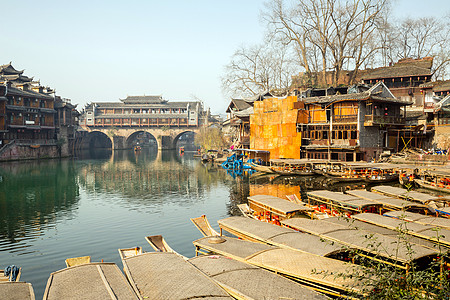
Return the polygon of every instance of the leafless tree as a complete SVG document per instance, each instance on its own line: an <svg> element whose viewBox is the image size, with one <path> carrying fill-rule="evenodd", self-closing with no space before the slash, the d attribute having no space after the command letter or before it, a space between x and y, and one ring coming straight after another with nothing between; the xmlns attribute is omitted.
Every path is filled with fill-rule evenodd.
<svg viewBox="0 0 450 300"><path fill-rule="evenodd" d="M289 49L285 47L281 47L277 48L273 43L269 42L247 48L243 46L234 53L229 64L225 66L225 72L222 78L222 89L225 94L229 94L233 96L240 95L244 97L254 95L264 91L276 91L280 92L288 90L291 81L291 77L295 70Z"/></svg>

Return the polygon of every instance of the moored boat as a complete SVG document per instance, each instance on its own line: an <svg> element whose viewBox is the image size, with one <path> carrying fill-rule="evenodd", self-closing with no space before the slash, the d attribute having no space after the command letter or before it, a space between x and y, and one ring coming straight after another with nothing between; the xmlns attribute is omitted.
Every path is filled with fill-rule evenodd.
<svg viewBox="0 0 450 300"><path fill-rule="evenodd" d="M246 162L246 164L250 166L253 169L260 172L272 174L272 173L276 173L270 168L272 167L260 165L253 162Z"/></svg>
<svg viewBox="0 0 450 300"><path fill-rule="evenodd" d="M399 178L399 174L394 171L391 167L373 167L369 169L368 169L366 175L365 173L364 181L371 183L383 183L397 181Z"/></svg>

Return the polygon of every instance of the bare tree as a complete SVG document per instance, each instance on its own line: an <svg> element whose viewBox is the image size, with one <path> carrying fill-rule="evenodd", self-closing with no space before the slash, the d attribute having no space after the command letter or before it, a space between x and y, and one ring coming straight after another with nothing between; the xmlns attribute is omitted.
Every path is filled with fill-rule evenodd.
<svg viewBox="0 0 450 300"><path fill-rule="evenodd" d="M225 72L222 78L222 88L225 94L248 96L254 95L264 91L279 91L277 92L287 91L291 81L291 76L295 71L291 54L287 48L282 46L278 48L272 43L266 43L250 47L242 47L234 53L229 64L225 66Z"/></svg>

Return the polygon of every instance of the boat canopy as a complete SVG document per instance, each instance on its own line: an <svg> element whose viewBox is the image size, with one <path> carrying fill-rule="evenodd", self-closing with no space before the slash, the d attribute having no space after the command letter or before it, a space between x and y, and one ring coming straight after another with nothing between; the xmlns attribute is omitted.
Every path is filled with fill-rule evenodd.
<svg viewBox="0 0 450 300"><path fill-rule="evenodd" d="M339 192L333 192L321 190L315 191L307 192L307 196L311 199L317 200L323 202L332 203L336 204L342 208L348 208L359 211L369 207L381 207L381 204L370 200L358 198L351 195L347 195Z"/></svg>
<svg viewBox="0 0 450 300"><path fill-rule="evenodd" d="M261 208L272 211L272 212L281 214L285 215L310 211L313 211L313 209L305 205L301 205L296 203L291 202L287 200L272 196L268 195L256 195L248 197L249 205L254 205Z"/></svg>
<svg viewBox="0 0 450 300"><path fill-rule="evenodd" d="M47 283L43 298L44 300L57 299L109 299L113 295L120 299L139 299L132 287L125 278L115 263L90 263L88 264L82 264L67 268L51 273Z"/></svg>
<svg viewBox="0 0 450 300"><path fill-rule="evenodd" d="M32 283L22 282L0 282L0 294L3 299L12 299L31 300L35 300L35 297L33 288L31 284Z"/></svg>
<svg viewBox="0 0 450 300"><path fill-rule="evenodd" d="M389 196L416 201L425 204L431 201L442 201L446 199L444 198L438 197L430 195L431 194L422 193L414 191L409 191L405 189L396 187L382 185L380 186L372 187L372 191L385 195Z"/></svg>
<svg viewBox="0 0 450 300"><path fill-rule="evenodd" d="M307 288L287 278L261 268L222 256L210 256L206 255L192 258L187 260L204 273L213 278L216 282L233 295L237 292L241 297L243 294L245 299L292 299L292 297L303 299L313 299L317 300L321 299L325 300L330 298L324 295Z"/></svg>
<svg viewBox="0 0 450 300"><path fill-rule="evenodd" d="M360 266L354 265L337 260L303 252L271 246L264 244L251 242L223 236L222 237L225 241L221 243L214 243L209 241L212 237L205 237L193 242L197 249L201 249L264 268L278 273L287 275L303 282L319 284L328 288L333 288L339 291L348 291L361 292L366 287L363 283L349 277L343 276L336 276L332 274L347 274L353 270L360 272L364 271Z"/></svg>
<svg viewBox="0 0 450 300"><path fill-rule="evenodd" d="M224 219L218 221L220 228L231 233L248 240L262 242L271 245L314 254L326 257L346 250L339 246L327 243L315 236L299 232L291 229L244 217L235 217L237 216Z"/></svg>
<svg viewBox="0 0 450 300"><path fill-rule="evenodd" d="M393 211L383 214L386 216L394 218L401 219L411 222L413 222L425 225L429 225L443 228L448 229L450 230L450 219L442 218L431 216L424 215L416 213L411 212L399 211Z"/></svg>
<svg viewBox="0 0 450 300"><path fill-rule="evenodd" d="M316 235L321 238L338 243L344 246L358 249L376 256L381 256L393 261L397 261L406 264L408 264L415 260L430 256L436 256L437 252L419 245L414 244L407 246L402 242L393 237L388 236L363 230L359 230L347 226L329 223L321 220L312 220L296 218L282 221L282 225Z"/></svg>
<svg viewBox="0 0 450 300"><path fill-rule="evenodd" d="M129 281L135 290L143 299L147 298L152 299L190 299L208 297L217 297L221 299L232 299L229 295L212 280L177 254L169 252L149 252L126 258L122 260L125 272Z"/></svg>
<svg viewBox="0 0 450 300"><path fill-rule="evenodd" d="M350 191L346 191L346 193L351 195L372 201L383 205L383 207L390 209L421 209L426 210L429 208L425 205L401 199L395 198L390 197L376 193L371 192L364 190L352 190Z"/></svg>
<svg viewBox="0 0 450 300"><path fill-rule="evenodd" d="M436 226L426 225L410 222L405 223L404 220L397 219L375 214L366 213L362 213L351 216L358 220L366 222L390 229L394 230L398 230L400 228L404 228L407 232L409 234L435 242L438 242L449 247L450 245L450 230L444 229L440 229L436 232Z"/></svg>

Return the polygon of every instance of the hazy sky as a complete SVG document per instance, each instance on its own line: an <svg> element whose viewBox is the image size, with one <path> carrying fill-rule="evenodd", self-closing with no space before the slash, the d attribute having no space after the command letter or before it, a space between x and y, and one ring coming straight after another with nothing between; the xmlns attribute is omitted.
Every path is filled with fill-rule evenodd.
<svg viewBox="0 0 450 300"><path fill-rule="evenodd" d="M12 61L16 69L25 69L25 75L40 79L42 85L48 85L56 89L58 95L69 99L81 109L87 102L116 101L129 95L162 95L165 99L174 101L193 100L195 96L204 101L213 113L223 113L229 101L221 92L220 77L231 56L240 45L249 45L261 42L265 28L260 22L260 12L264 7L264 0L239 0L216 1L212 0L130 1L55 1L46 0L40 1L14 1L0 0L2 26L0 33L0 65ZM397 0L392 10L396 17L408 16L441 16L450 11L450 2L446 0Z"/></svg>

